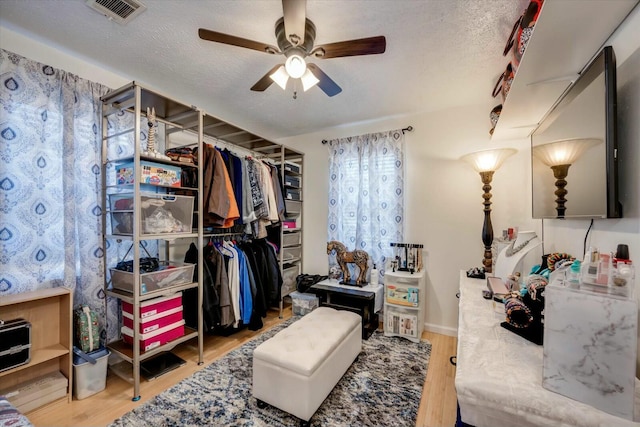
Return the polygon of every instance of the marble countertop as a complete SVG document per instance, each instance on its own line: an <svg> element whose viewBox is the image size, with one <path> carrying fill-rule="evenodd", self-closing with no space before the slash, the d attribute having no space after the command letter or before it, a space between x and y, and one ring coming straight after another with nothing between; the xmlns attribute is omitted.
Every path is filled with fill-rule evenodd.
<svg viewBox="0 0 640 427"><path fill-rule="evenodd" d="M494 307L493 301L482 299L481 289L486 289L486 280L468 279L465 272L460 271L460 293L457 360L455 384L462 420L477 427L524 426L574 426L589 427L640 426L640 391L640 382L636 378L635 397L635 422L611 415L587 405L543 388L543 347L534 344L500 326L500 322L505 320L504 310L502 306Z"/></svg>

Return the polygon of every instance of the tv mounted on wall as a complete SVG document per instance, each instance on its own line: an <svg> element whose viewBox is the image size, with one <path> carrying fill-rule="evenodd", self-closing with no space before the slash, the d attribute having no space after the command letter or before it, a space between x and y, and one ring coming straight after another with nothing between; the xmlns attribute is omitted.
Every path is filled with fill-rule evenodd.
<svg viewBox="0 0 640 427"><path fill-rule="evenodd" d="M618 218L622 216L622 209L618 196L616 61L612 46L607 46L595 57L576 81L564 94L531 135L532 163L532 218Z"/></svg>

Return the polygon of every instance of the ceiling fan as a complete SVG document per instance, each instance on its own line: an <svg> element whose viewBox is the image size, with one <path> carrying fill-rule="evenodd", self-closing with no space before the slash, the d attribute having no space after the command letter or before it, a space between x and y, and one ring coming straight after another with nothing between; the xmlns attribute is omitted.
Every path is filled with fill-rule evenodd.
<svg viewBox="0 0 640 427"><path fill-rule="evenodd" d="M385 53L386 41L385 36L378 36L326 44L314 47L316 32L315 24L306 17L306 0L282 0L283 10L283 17L276 22L275 33L278 47L267 44L201 28L197 31L201 39L255 50L271 54L282 54L287 58L284 64L276 65L250 88L254 91L265 91L274 81L285 90L288 78L301 79L304 92L316 84L329 96L335 96L343 90L314 63L306 63L305 58L310 57L321 59Z"/></svg>

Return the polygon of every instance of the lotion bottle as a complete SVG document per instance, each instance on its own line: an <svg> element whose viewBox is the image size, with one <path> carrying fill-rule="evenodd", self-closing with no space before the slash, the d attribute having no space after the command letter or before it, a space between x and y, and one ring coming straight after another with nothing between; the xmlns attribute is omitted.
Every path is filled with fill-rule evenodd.
<svg viewBox="0 0 640 427"><path fill-rule="evenodd" d="M378 271L376 267L376 265L374 262L373 267L371 271L370 282L370 284L373 286L378 286L379 282L379 276Z"/></svg>

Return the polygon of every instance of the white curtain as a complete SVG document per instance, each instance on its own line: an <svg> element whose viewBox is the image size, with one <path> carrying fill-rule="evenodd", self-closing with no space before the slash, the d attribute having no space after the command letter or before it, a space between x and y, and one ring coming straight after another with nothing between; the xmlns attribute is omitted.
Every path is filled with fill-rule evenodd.
<svg viewBox="0 0 640 427"><path fill-rule="evenodd" d="M401 129L332 140L328 142L329 154L329 198L328 241L337 240L346 245L348 250L360 249L367 252L379 271L384 271L384 260L392 254L390 242L403 242L404 204L404 136ZM330 275L334 275L336 268L335 256L330 256Z"/></svg>

